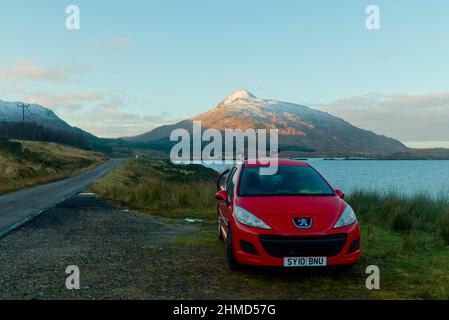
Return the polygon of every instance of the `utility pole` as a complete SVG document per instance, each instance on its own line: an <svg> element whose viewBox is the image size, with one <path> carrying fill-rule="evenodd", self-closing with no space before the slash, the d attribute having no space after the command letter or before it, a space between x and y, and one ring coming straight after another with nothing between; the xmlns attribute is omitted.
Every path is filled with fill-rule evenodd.
<svg viewBox="0 0 449 320"><path fill-rule="evenodd" d="M22 149L24 148L25 134L25 109L26 109L30 108L30 104L19 103L18 105L17 103L17 107L22 108Z"/></svg>

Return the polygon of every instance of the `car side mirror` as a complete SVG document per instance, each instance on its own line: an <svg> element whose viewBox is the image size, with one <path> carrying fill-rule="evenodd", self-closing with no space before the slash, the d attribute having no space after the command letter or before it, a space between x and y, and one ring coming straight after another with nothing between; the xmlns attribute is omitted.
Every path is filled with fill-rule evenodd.
<svg viewBox="0 0 449 320"><path fill-rule="evenodd" d="M217 192L215 196L217 200L222 201L227 201L229 196L227 191L225 190L221 190Z"/></svg>
<svg viewBox="0 0 449 320"><path fill-rule="evenodd" d="M342 190L338 189L336 189L335 192L338 197L342 199L346 198L345 197L345 194Z"/></svg>

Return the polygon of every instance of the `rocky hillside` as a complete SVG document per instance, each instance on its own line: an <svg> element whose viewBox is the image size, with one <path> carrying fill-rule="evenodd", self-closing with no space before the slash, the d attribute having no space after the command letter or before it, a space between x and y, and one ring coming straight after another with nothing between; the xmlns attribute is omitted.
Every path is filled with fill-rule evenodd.
<svg viewBox="0 0 449 320"><path fill-rule="evenodd" d="M222 131L226 129L278 129L280 149L288 150L326 152L371 153L387 153L408 151L407 147L397 140L355 127L344 120L326 113L302 105L274 100L258 98L246 90L238 90L221 102L213 109L203 114L176 124L160 127L142 135L130 139L134 141L168 143L170 134L176 128L192 129L192 121L201 121L203 129L214 128Z"/></svg>

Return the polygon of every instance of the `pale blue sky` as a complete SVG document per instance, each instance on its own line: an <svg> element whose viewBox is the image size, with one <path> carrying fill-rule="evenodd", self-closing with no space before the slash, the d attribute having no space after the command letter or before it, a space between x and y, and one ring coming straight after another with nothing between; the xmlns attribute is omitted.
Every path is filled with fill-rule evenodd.
<svg viewBox="0 0 449 320"><path fill-rule="evenodd" d="M122 136L146 131L157 125L187 118L208 110L236 89L244 87L258 96L305 104L343 117L356 125L398 138L403 141L441 141L449 139L449 111L449 4L446 0L330 1L209 1L93 0L69 1L45 0L35 1L20 0L12 2L2 1L0 5L0 99L34 101L46 104L71 123L101 136ZM74 3L81 8L81 31L70 31L65 28L65 7ZM381 30L371 31L365 28L365 7L370 4L377 4L381 11ZM438 119L430 116L434 111Z"/></svg>

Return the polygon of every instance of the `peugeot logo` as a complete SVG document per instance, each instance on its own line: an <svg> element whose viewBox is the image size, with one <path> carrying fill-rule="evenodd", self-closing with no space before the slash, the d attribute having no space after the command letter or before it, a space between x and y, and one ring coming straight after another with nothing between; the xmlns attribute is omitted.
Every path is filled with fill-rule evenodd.
<svg viewBox="0 0 449 320"><path fill-rule="evenodd" d="M294 217L293 222L297 228L302 229L308 229L312 227L313 220L311 219L313 218L295 218Z"/></svg>

